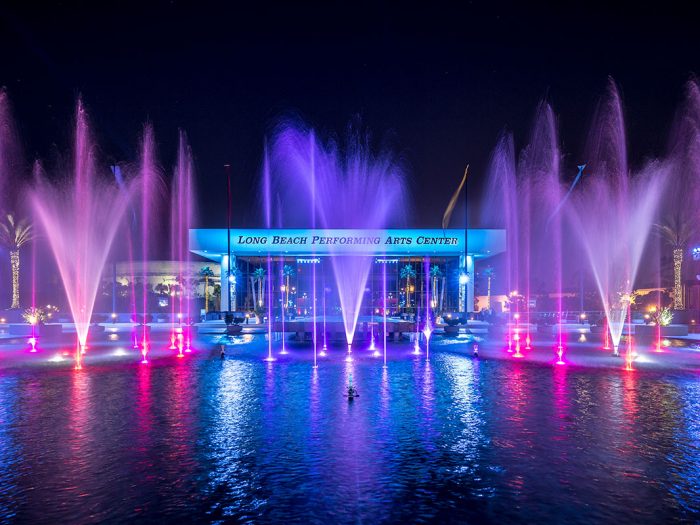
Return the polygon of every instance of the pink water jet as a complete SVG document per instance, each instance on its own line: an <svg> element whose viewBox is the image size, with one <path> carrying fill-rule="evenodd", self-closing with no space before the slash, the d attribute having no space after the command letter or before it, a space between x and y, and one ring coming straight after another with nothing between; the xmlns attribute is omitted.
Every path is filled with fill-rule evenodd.
<svg viewBox="0 0 700 525"><path fill-rule="evenodd" d="M90 135L87 116L80 100L77 106L72 175L67 179L58 183L50 183L44 176L39 176L30 195L32 205L40 222L57 263L77 334L76 368L81 368L81 354L86 345L93 308L102 272L116 233L133 194L133 185L129 185L125 191L119 191L115 186L104 181L96 156L96 149Z"/></svg>
<svg viewBox="0 0 700 525"><path fill-rule="evenodd" d="M148 363L147 357L150 350L149 329L148 325L149 313L149 306L148 301L150 289L148 282L149 274L148 269L151 251L151 234L156 222L160 208L161 200L165 194L165 185L156 159L154 134L152 125L147 124L144 128L141 144L141 155L137 174L139 183L140 199L141 267L141 308L140 321L142 326L141 345L143 358L142 363Z"/></svg>
<svg viewBox="0 0 700 525"><path fill-rule="evenodd" d="M619 344L632 300L633 287L645 245L651 229L665 185L669 166L666 162L650 161L639 172L632 174L627 162L627 147L621 100L615 83L610 79L606 93L597 110L588 140L586 160L591 173L574 201L571 216L585 250L604 309L615 355L619 355Z"/></svg>
<svg viewBox="0 0 700 525"><path fill-rule="evenodd" d="M171 286L170 302L171 308L171 332L177 334L177 328L182 329L183 320L188 327L192 320L192 292L197 283L190 264L191 256L189 249L189 231L193 224L195 214L194 203L196 199L196 190L194 180L194 165L192 153L185 132L180 130L179 134L177 160L174 171L172 184L170 209L171 213L171 259L177 263L177 276Z"/></svg>

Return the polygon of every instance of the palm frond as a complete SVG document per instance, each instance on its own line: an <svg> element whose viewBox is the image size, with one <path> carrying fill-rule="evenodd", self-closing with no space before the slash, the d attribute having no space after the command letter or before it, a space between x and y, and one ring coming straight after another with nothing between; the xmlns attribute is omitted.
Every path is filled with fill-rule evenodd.
<svg viewBox="0 0 700 525"><path fill-rule="evenodd" d="M26 244L35 238L34 229L32 225L27 220L23 219L17 220L13 214L7 214L0 224L0 244L9 250L19 250Z"/></svg>

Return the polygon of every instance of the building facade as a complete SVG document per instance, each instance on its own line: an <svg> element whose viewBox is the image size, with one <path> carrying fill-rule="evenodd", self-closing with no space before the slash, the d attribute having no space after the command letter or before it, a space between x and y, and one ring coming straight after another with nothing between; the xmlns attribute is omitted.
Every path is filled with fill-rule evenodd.
<svg viewBox="0 0 700 525"><path fill-rule="evenodd" d="M227 229L192 229L189 234L190 251L214 262L219 266L222 311L263 310L270 305L298 315L312 314L315 296L317 311L323 306L328 313L340 309L332 258L339 257L372 258L362 306L364 313L375 313L385 305L393 313L411 312L429 305L433 310L441 312L470 312L474 310L474 265L476 259L491 257L505 250L505 231L489 229L389 229L383 230L233 229L227 237Z"/></svg>

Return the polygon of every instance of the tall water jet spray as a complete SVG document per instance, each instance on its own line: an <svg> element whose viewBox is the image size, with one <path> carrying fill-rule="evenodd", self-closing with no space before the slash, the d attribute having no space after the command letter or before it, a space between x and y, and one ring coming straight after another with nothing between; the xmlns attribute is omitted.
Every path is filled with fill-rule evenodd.
<svg viewBox="0 0 700 525"><path fill-rule="evenodd" d="M264 148L263 171L263 190L262 194L263 200L263 209L265 216L265 223L267 229L271 228L271 219L272 215L271 204L271 180L270 165L267 146L266 143ZM268 343L268 354L265 360L271 362L275 360L272 354L272 282L271 259L269 251L266 258L267 266L267 304L268 314L267 321ZM261 288L261 296L262 294L262 286Z"/></svg>
<svg viewBox="0 0 700 525"><path fill-rule="evenodd" d="M610 79L605 97L598 106L588 140L586 157L591 175L581 183L581 190L573 201L571 215L585 250L605 312L615 355L619 355L619 346L624 326L632 300L633 287L643 250L655 217L666 179L667 167L663 162L650 162L633 177L628 167L626 140L621 100L615 83Z"/></svg>
<svg viewBox="0 0 700 525"><path fill-rule="evenodd" d="M76 368L81 368L82 354L86 347L90 322L101 275L114 238L133 193L132 189L123 192L101 179L85 110L80 100L77 107L72 173L69 179L53 185L44 176L39 176L30 195L32 205L46 236L57 263L77 333Z"/></svg>
<svg viewBox="0 0 700 525"><path fill-rule="evenodd" d="M504 133L499 139L497 144L492 153L488 170L488 179L481 222L484 227L491 228L504 228L507 234L506 241L505 281L507 289L507 294L513 298L517 297L519 274L519 261L520 253L519 246L520 236L517 232L519 228L519 211L518 190L513 139L511 135ZM506 335L507 351L512 353L514 340L513 323L513 308L509 308Z"/></svg>
<svg viewBox="0 0 700 525"><path fill-rule="evenodd" d="M290 201L285 209L297 208L306 203L314 208L323 228L351 228L368 230L384 228L404 210L404 177L400 166L388 152L373 154L367 140L351 130L346 147L342 151L334 141L320 142L312 131L299 126L289 125L280 128L274 144L274 159L277 181L285 190L285 195ZM357 255L351 256L336 254L331 246L330 257L338 291L347 345L351 349L374 255L383 251L369 239L365 245L357 246ZM300 196L293 191L299 185L306 189L306 196Z"/></svg>
<svg viewBox="0 0 700 525"><path fill-rule="evenodd" d="M686 85L684 101L676 113L668 151L668 161L671 167L664 211L657 226L664 249L671 252L673 259L673 309L678 310L686 309L683 283L684 255L690 241L696 237L699 231L696 211L700 196L700 86L696 78L691 78Z"/></svg>
<svg viewBox="0 0 700 525"><path fill-rule="evenodd" d="M426 362L429 361L430 351L430 338L433 331L433 325L431 316L432 310L430 292L430 286L425 286L425 306L424 310L425 314L425 319L422 331L426 340ZM426 257L424 261L424 270L423 283L429 283L430 279L430 258Z"/></svg>
<svg viewBox="0 0 700 525"><path fill-rule="evenodd" d="M144 128L141 145L141 156L138 168L138 174L140 197L141 259L141 292L142 296L141 307L141 340L140 345L142 357L142 363L147 364L150 345L149 328L147 323L148 317L148 299L149 295L148 274L148 267L150 255L150 248L153 242L150 236L154 228L161 197L164 193L164 183L156 161L155 148L155 140L152 126L148 123Z"/></svg>
<svg viewBox="0 0 700 525"><path fill-rule="evenodd" d="M312 229L315 230L316 226L316 181L315 158L315 152L316 144L315 135L312 131L310 140L311 178L311 204L310 208L311 224ZM317 367L317 321L316 298L316 264L312 263L312 315L313 331L312 338L314 361L314 367ZM312 253L312 260L315 259L313 251Z"/></svg>
<svg viewBox="0 0 700 525"><path fill-rule="evenodd" d="M192 299L191 292L194 285L194 281L189 264L190 260L190 254L188 245L189 231L193 224L195 195L194 176L194 169L192 155L185 132L181 130L179 134L177 161L174 172L171 194L171 257L177 264L177 273L176 282L171 288L171 350L174 346L178 351L178 357L183 357L184 353L191 351L191 336L190 331ZM185 320L185 327L181 326Z"/></svg>
<svg viewBox="0 0 700 525"><path fill-rule="evenodd" d="M564 197L560 180L560 170L561 156L554 113L549 103L541 102L537 108L528 144L521 152L518 165L519 193L519 219L510 235L518 235L522 266L520 273L520 280L524 285L525 297L526 349L530 348L530 315L529 300L533 292L532 283L550 282L555 279L557 303L557 321L556 345L557 363L563 363L562 357L564 352L562 322L563 312L562 298L563 294L562 236L564 215L561 211ZM519 316L523 319L523 313L519 312Z"/></svg>

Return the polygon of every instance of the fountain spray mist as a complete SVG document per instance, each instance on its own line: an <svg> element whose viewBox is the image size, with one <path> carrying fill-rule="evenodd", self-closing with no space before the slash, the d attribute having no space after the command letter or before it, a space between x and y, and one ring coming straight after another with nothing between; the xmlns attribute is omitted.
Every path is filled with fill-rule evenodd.
<svg viewBox="0 0 700 525"><path fill-rule="evenodd" d="M263 188L262 186L263 209L265 216L265 224L268 229L271 228L271 180L270 165L267 146L265 142L263 165ZM272 351L272 282L271 259L269 251L266 258L267 274L267 314L268 355L264 360L271 362L275 360Z"/></svg>
<svg viewBox="0 0 700 525"><path fill-rule="evenodd" d="M193 225L195 193L194 178L194 168L191 150L185 132L179 130L177 160L174 172L171 195L171 258L177 265L177 274L175 282L171 284L171 349L175 346L178 351L178 358L191 351L191 336L189 328L191 321L191 292L194 285L194 280L191 274L190 261L190 253L188 247L189 230Z"/></svg>
<svg viewBox="0 0 700 525"><path fill-rule="evenodd" d="M627 149L621 100L616 86L611 78L605 96L598 107L590 133L587 148L587 159L591 173L571 207L571 215L588 258L603 305L615 354L619 356L619 346L623 329L633 298L632 294L635 279L641 258L666 181L668 168L666 163L651 161L639 172L632 176L627 163Z"/></svg>
<svg viewBox="0 0 700 525"><path fill-rule="evenodd" d="M386 151L376 154L372 153L368 139L351 129L343 152L335 141L320 142L312 131L302 125L282 125L276 136L273 149L276 183L283 189L281 193L287 200L284 210L304 209L304 202L312 207L323 228L353 228L370 230L384 228L405 211L405 189L403 172L396 160ZM331 252L330 260L337 285L349 357L375 251L369 246L356 255L348 256ZM308 215L300 219L307 223ZM299 195L298 188L305 190Z"/></svg>
<svg viewBox="0 0 700 525"><path fill-rule="evenodd" d="M82 355L87 343L89 327L97 291L104 266L113 241L133 193L132 186L124 193L100 178L99 169L84 107L79 100L77 107L72 173L70 179L58 185L52 184L43 177L39 177L30 195L32 205L43 228L57 263L76 329L78 342L75 356L76 368L81 369Z"/></svg>
<svg viewBox="0 0 700 525"><path fill-rule="evenodd" d="M154 225L155 219L158 215L160 200L165 192L163 180L157 165L155 150L155 140L152 126L148 123L144 128L141 146L141 157L138 169L138 179L140 183L141 251L141 273L142 287L141 319L142 327L141 342L142 364L148 363L148 355L150 347L149 327L147 321L149 313L148 308L149 287L148 282L148 268L150 253L149 249L153 242L150 236Z"/></svg>

